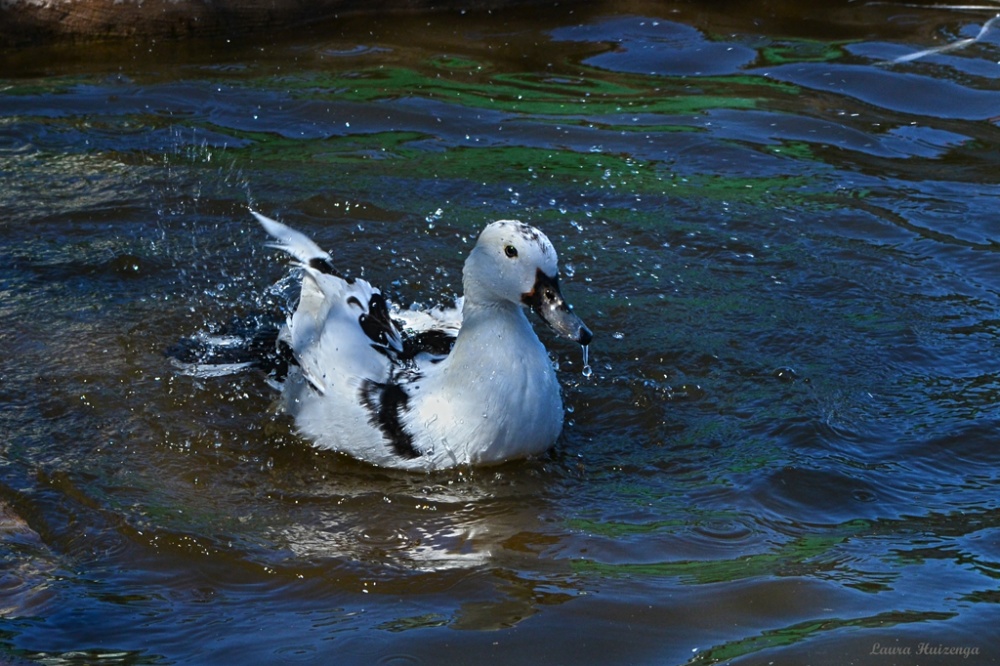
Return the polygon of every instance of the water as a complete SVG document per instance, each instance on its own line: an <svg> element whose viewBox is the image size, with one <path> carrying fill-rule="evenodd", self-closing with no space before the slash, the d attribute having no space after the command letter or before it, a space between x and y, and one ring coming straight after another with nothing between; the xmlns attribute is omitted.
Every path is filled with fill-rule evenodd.
<svg viewBox="0 0 1000 666"><path fill-rule="evenodd" d="M635 2L617 7L563 5L554 10L356 18L259 42L164 42L31 49L4 53L0 91L0 406L0 661L56 663L361 663L910 664L995 663L1000 571L998 233L1000 154L1000 34L991 30L973 45L895 65L879 63L976 35L995 12L874 3L733 5ZM271 409L275 395L259 375L198 379L176 372L164 352L185 334L225 332L229 321L276 306L281 294L267 289L285 270L246 211L249 204L309 232L349 270L385 287L399 303L448 304L460 289L461 263L479 229L492 218L520 217L543 227L562 254L564 294L594 332L591 378L583 378L580 349L538 329L559 363L568 421L560 443L540 460L425 476L380 470L307 447Z"/></svg>

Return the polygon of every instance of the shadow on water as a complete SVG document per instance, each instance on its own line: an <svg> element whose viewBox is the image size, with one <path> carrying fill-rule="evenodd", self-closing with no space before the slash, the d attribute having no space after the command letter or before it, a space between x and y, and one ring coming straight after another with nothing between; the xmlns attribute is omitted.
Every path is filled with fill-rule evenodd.
<svg viewBox="0 0 1000 666"><path fill-rule="evenodd" d="M448 14L355 18L261 42L148 42L4 51L0 109L0 406L0 654L5 660L52 663L327 663L530 663L994 663L1000 519L997 503L998 352L997 201L1000 34L990 31L966 47L891 65L900 56L976 36L993 13L916 5L844 2L812 7L775 3L753 10L731 3L577 5L532 13ZM402 305L448 303L460 290L462 260L486 220L528 218L546 230L560 252L564 290L596 332L588 379L578 350L539 331L558 364L567 410L563 439L540 460L420 476L377 469L307 446L273 407L274 394L260 374L198 379L176 371L164 352L182 338L277 306L268 288L285 270L247 214L248 203L293 223Z"/></svg>

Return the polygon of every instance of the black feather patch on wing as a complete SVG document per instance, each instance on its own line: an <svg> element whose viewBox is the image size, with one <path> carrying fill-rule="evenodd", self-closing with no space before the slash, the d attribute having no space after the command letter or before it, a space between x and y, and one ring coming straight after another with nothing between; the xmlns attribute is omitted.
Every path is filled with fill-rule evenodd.
<svg viewBox="0 0 1000 666"><path fill-rule="evenodd" d="M414 359L418 354L427 353L433 356L445 357L449 354L454 344L456 337L455 333L438 329L430 329L403 338L403 350L398 356L399 360L405 362ZM432 359L433 362L442 359Z"/></svg>
<svg viewBox="0 0 1000 666"><path fill-rule="evenodd" d="M408 406L409 395L399 384L374 382L369 380L363 383L360 392L362 403L369 412L369 423L381 430L396 454L403 458L412 459L420 456L413 443L413 436L403 427L402 416Z"/></svg>
<svg viewBox="0 0 1000 666"><path fill-rule="evenodd" d="M391 340L399 340L399 331L395 323L390 316L387 302L380 292L374 292L371 297L368 304L367 310L356 296L349 297L347 302L362 311L358 318L359 325L377 350L385 352L387 347L391 346Z"/></svg>
<svg viewBox="0 0 1000 666"><path fill-rule="evenodd" d="M308 261L308 267L321 273L333 276L342 279L348 284L352 285L356 283L356 278L344 275L337 270L329 257L314 257Z"/></svg>
<svg viewBox="0 0 1000 666"><path fill-rule="evenodd" d="M388 345L390 338L398 338L398 332L390 316L386 299L380 293L376 292L371 296L367 316L362 316L359 322L367 336L382 345Z"/></svg>
<svg viewBox="0 0 1000 666"><path fill-rule="evenodd" d="M325 257L317 257L309 260L308 265L311 268L321 273L335 276L342 277L336 270L329 258Z"/></svg>

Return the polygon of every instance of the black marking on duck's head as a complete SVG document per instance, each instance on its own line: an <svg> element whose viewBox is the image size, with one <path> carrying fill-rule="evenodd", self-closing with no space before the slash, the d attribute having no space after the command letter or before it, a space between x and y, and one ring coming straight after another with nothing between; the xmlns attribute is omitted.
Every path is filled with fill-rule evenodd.
<svg viewBox="0 0 1000 666"><path fill-rule="evenodd" d="M563 297L558 284L558 276L549 276L540 269L536 271L535 283L531 291L522 295L521 300L523 304L529 307L553 329L562 336L585 346L589 344L593 337L592 333L572 310Z"/></svg>
<svg viewBox="0 0 1000 666"><path fill-rule="evenodd" d="M514 223L519 233L527 240L533 242L538 242L540 236L540 232L529 224L522 221L515 221Z"/></svg>
<svg viewBox="0 0 1000 666"><path fill-rule="evenodd" d="M369 423L380 430L396 454L401 458L412 459L418 458L421 454L414 446L412 434L405 429L402 422L402 415L408 407L409 396L403 387L397 384L376 382L367 379L361 386L360 397L362 404L369 412Z"/></svg>

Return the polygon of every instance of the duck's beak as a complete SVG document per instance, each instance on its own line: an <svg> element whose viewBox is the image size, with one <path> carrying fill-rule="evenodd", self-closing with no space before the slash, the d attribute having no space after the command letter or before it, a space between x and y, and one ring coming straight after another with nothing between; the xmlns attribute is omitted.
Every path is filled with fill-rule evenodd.
<svg viewBox="0 0 1000 666"><path fill-rule="evenodd" d="M522 295L522 302L529 307L560 335L583 345L588 345L592 338L592 334L580 318L575 315L560 293L557 276L549 276L539 269L536 274L536 279L532 291Z"/></svg>

